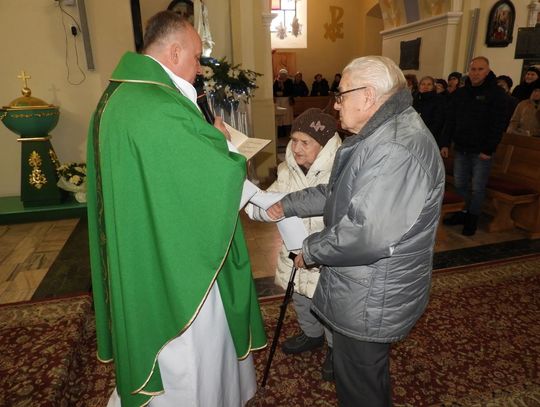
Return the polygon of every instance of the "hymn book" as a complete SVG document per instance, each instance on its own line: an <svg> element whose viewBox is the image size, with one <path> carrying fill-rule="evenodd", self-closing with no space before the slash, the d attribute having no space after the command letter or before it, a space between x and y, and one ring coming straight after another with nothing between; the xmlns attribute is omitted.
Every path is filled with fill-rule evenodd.
<svg viewBox="0 0 540 407"><path fill-rule="evenodd" d="M225 122L224 124L231 136L231 142L237 149L239 153L245 156L247 160L251 159L254 155L260 151L269 144L272 140L249 137L234 128Z"/></svg>

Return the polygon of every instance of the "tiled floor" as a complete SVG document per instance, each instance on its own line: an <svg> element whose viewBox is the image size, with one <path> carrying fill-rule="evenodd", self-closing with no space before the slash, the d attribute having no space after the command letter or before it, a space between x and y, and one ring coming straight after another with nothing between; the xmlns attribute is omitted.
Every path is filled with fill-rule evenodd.
<svg viewBox="0 0 540 407"><path fill-rule="evenodd" d="M78 222L78 218L63 220L7 225L0 225L0 304L21 301L29 300L54 261Z"/></svg>
<svg viewBox="0 0 540 407"><path fill-rule="evenodd" d="M77 224L78 220L69 218L68 220L50 221L9 225L0 225L0 304L19 301L30 300L33 294ZM486 233L484 228L487 218L482 220L479 231L472 237L461 236L459 227L447 227L447 240L437 243L436 250L438 254L447 253L447 255L439 255L435 258L443 265L454 262L456 256L473 258L489 255L484 248L498 252L522 250L525 234L520 230L498 233ZM241 214L252 264L253 274L258 283L258 287L265 284L271 288L276 265L277 254L280 250L281 242L276 225L254 222ZM486 246L494 243L516 241L516 248L510 244L497 246ZM456 249L477 247L477 250L454 251ZM538 243L534 241L531 245Z"/></svg>

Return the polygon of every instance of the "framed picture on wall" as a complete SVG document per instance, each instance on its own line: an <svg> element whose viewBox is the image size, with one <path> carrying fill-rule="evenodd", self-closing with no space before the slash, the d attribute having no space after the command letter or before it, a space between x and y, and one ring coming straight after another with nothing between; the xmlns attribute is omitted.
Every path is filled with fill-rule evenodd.
<svg viewBox="0 0 540 407"><path fill-rule="evenodd" d="M486 45L489 47L507 47L512 41L513 30L515 18L515 9L513 3L508 0L502 0L496 2L491 9L488 18L488 25L486 35Z"/></svg>
<svg viewBox="0 0 540 407"><path fill-rule="evenodd" d="M421 38L416 38L415 40L407 41L400 41L400 58L399 65L400 69L405 70L419 70L419 59L421 42Z"/></svg>

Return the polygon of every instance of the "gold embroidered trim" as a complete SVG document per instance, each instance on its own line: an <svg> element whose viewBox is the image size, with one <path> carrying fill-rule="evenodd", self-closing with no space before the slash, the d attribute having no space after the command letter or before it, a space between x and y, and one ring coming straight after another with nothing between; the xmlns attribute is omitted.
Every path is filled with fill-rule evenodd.
<svg viewBox="0 0 540 407"><path fill-rule="evenodd" d="M148 392L142 391L138 393L138 394L150 396L154 397L157 396L165 394L165 392L163 389L162 391L156 392ZM149 403L147 401L147 403L145 405Z"/></svg>

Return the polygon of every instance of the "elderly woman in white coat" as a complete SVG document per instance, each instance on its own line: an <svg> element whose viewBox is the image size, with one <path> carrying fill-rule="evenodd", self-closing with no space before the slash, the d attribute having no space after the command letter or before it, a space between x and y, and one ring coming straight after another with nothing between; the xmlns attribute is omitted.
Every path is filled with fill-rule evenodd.
<svg viewBox="0 0 540 407"><path fill-rule="evenodd" d="M341 139L338 134L336 120L331 116L316 108L307 110L294 120L291 131L291 139L287 146L286 153L286 160L278 166L277 179L266 191L289 193L320 184L328 183L336 151L341 146ZM329 347L325 361L322 367L322 375L325 380L333 379L332 356L332 333L326 329L310 310L311 300L319 279L319 268L298 269L295 279L295 292L293 296L293 303L301 330L299 334L289 338L285 341L282 347L283 352L287 354L296 354L314 349L323 346L325 337ZM278 256L276 276L275 283L286 290L293 264L288 257L288 251L283 244ZM303 219L308 235L322 230L324 226L322 216ZM264 211L249 203L245 210L252 219L264 221L271 221Z"/></svg>

